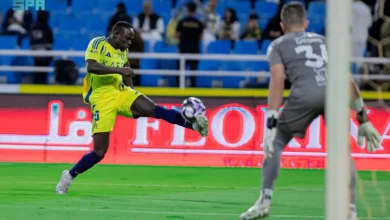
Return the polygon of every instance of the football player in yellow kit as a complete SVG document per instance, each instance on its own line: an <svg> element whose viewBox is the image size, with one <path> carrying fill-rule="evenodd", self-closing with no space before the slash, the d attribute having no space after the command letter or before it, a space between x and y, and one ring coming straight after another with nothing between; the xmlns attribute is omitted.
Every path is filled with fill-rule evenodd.
<svg viewBox="0 0 390 220"><path fill-rule="evenodd" d="M165 108L156 104L144 95L135 90L133 86L132 79L134 72L130 67L127 56L128 50L135 36L135 32L130 24L126 22L120 21L114 26L111 34L108 38L102 37L98 37L91 40L86 51L85 58L86 62L87 74L84 80L84 90L83 94L84 102L90 104L93 117L92 134L93 132L94 147L93 151L84 155L77 164L73 166L70 170L63 171L59 182L56 187L56 194L66 194L70 185L75 177L89 169L102 160L109 147L109 139L110 133L113 129L117 114L132 118L149 117L165 120L170 123L179 125L189 129L197 130L204 137L208 135L208 122L206 117L202 115L198 117L195 122L191 124L184 119L179 111Z"/></svg>

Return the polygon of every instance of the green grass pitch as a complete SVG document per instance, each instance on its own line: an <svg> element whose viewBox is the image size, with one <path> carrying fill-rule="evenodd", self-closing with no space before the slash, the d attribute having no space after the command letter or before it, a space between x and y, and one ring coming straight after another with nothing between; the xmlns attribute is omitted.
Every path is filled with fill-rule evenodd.
<svg viewBox="0 0 390 220"><path fill-rule="evenodd" d="M146 220L175 219L196 220L221 220L238 219L239 214L249 208L258 197L261 174L260 169L246 168L211 168L179 167L161 167L98 165L76 179L70 189L67 195L55 195L55 186L63 169L70 168L69 164L32 164L0 163L0 220L104 220L108 219L123 220L135 219ZM282 170L274 193L272 210L270 219L291 220L324 219L324 171L316 170ZM360 219L390 219L390 173L380 172L359 172L358 208Z"/></svg>

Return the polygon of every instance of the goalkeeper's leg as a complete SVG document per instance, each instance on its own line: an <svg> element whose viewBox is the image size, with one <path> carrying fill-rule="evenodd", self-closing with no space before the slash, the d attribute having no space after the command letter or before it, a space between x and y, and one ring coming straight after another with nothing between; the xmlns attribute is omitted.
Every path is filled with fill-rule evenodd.
<svg viewBox="0 0 390 220"><path fill-rule="evenodd" d="M288 132L284 132L282 129L278 128L276 132L276 136L274 142L274 151L271 158L268 158L263 161L262 176L262 186L259 198L251 208L250 208L240 216L240 220L248 220L267 217L270 213L270 208L274 185L279 173L281 160L282 152L284 148L292 138L292 137Z"/></svg>

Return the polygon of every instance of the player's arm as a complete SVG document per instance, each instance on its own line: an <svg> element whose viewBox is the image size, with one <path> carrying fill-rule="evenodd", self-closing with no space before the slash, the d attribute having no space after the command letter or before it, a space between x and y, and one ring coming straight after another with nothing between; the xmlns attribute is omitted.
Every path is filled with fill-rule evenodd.
<svg viewBox="0 0 390 220"><path fill-rule="evenodd" d="M285 68L283 64L273 64L275 65L271 65L270 69L271 75L269 88L268 103L268 107L269 111L273 111L277 112L280 107L281 103L282 105L284 87L285 75Z"/></svg>
<svg viewBox="0 0 390 220"><path fill-rule="evenodd" d="M86 66L88 73L91 73L99 75L111 74L115 74L115 73L123 75L129 75L130 73L130 72L125 70L125 68L109 67L97 62L98 61L90 59L86 61Z"/></svg>
<svg viewBox="0 0 390 220"><path fill-rule="evenodd" d="M359 122L361 124L368 121L368 119L365 107L364 102L360 94L360 91L354 80L351 73L350 75L349 73L349 78L351 98L351 107L357 114L357 119Z"/></svg>
<svg viewBox="0 0 390 220"><path fill-rule="evenodd" d="M369 152L373 152L377 150L380 146L381 140L382 139L377 130L373 127L368 118L364 102L360 94L359 89L354 80L351 74L349 74L350 87L351 97L351 107L356 113L356 118L360 124L358 131L358 137L357 144L362 147L364 146L364 137L367 141L367 149Z"/></svg>
<svg viewBox="0 0 390 220"><path fill-rule="evenodd" d="M267 52L267 56L270 67L270 75L271 73L270 80L269 88L268 103L268 116L275 119L275 123L271 123L276 125L276 120L278 117L278 110L282 103L284 87L285 75L285 68L279 48L277 43L274 40L268 48Z"/></svg>
<svg viewBox="0 0 390 220"><path fill-rule="evenodd" d="M123 81L123 83L127 86L132 87L130 88L134 88L133 82L132 79L133 76L131 75L132 76L128 76L122 75ZM130 63L128 62L126 62L124 66L124 68L130 68Z"/></svg>

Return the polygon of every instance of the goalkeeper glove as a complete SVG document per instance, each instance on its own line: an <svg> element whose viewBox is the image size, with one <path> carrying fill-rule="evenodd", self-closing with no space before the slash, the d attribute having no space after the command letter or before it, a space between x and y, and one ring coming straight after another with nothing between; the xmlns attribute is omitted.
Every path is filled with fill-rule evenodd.
<svg viewBox="0 0 390 220"><path fill-rule="evenodd" d="M273 144L276 134L276 129L278 114L278 112L274 110L270 110L268 111L267 126L267 131L266 136L264 142L264 154L266 159L268 158L272 158L272 155L274 151L274 142Z"/></svg>
<svg viewBox="0 0 390 220"><path fill-rule="evenodd" d="M357 112L357 116L356 117L360 125L358 129L358 136L357 143L360 147L364 148L364 138L366 138L367 142L367 151L370 152L375 152L380 146L381 141L381 137L377 130L372 126L371 122L369 122L366 110L364 107L364 104L362 98L358 98L360 99L354 100L352 102L352 108Z"/></svg>

